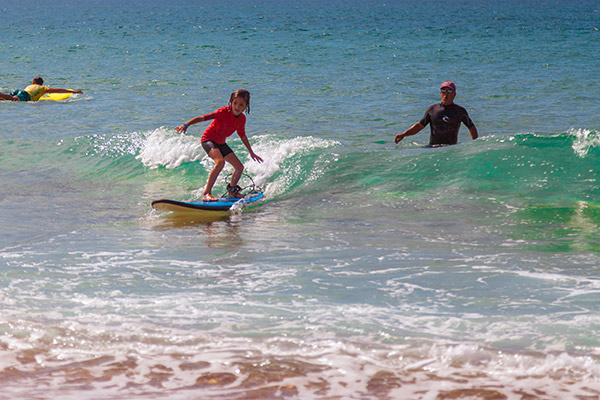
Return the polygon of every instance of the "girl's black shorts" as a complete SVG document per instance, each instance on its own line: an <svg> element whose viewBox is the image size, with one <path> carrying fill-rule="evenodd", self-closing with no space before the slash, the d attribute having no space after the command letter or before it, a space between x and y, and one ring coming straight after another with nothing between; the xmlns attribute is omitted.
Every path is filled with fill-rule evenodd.
<svg viewBox="0 0 600 400"><path fill-rule="evenodd" d="M219 149L223 157L225 157L229 154L233 153L233 151L226 143L224 144L215 143L214 141L208 140L201 143L203 148L206 152L208 155L212 149Z"/></svg>

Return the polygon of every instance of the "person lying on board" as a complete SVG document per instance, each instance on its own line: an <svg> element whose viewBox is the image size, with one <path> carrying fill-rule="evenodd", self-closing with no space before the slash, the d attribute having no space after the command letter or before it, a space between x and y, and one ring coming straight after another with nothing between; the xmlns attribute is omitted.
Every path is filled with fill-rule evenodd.
<svg viewBox="0 0 600 400"><path fill-rule="evenodd" d="M427 124L431 124L430 129L431 131L429 147L435 147L456 144L458 140L458 133L462 122L466 125L473 140L478 138L478 132L473 122L464 108L454 103L454 99L456 95L456 87L453 82L447 81L442 84L440 89L441 103L434 104L427 109L422 119L404 132L395 136L395 144L399 143L404 137L415 135L427 126Z"/></svg>
<svg viewBox="0 0 600 400"><path fill-rule="evenodd" d="M246 116L242 113L250 111L250 92L241 89L231 93L229 105L206 115L196 117L175 128L177 132L185 134L189 126L207 120L212 120L211 124L207 127L201 138L202 147L214 161L215 165L209 176L202 199L206 201L218 201L211 193L215 183L226 162L230 163L235 169L230 182L227 186L228 196L236 198L243 197L238 183L244 170L244 166L232 150L226 143L226 138L236 132L248 150L252 159L260 163L264 160L254 153L245 132Z"/></svg>
<svg viewBox="0 0 600 400"><path fill-rule="evenodd" d="M66 93L81 94L84 92L77 90L59 88L55 88L43 86L43 79L38 76L33 79L32 84L21 90L16 90L10 93L11 94L0 93L0 100L13 101L38 101L45 93Z"/></svg>

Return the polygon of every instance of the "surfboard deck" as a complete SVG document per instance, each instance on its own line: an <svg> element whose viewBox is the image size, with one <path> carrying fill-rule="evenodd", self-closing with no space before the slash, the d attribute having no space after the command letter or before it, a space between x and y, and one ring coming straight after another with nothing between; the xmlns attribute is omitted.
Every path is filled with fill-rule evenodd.
<svg viewBox="0 0 600 400"><path fill-rule="evenodd" d="M38 100L45 100L60 101L65 100L72 96L73 93L47 93Z"/></svg>
<svg viewBox="0 0 600 400"><path fill-rule="evenodd" d="M157 210L161 211L182 212L200 211L207 212L228 212L236 203L247 204L255 202L264 197L263 193L251 193L242 198L220 198L216 201L206 201L188 202L165 199L157 200L152 202L152 207Z"/></svg>

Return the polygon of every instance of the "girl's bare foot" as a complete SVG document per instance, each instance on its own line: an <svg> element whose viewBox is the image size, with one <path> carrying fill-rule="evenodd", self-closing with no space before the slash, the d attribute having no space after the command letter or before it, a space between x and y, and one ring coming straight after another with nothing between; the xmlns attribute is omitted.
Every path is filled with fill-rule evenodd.
<svg viewBox="0 0 600 400"><path fill-rule="evenodd" d="M228 197L231 198L243 198L244 196L244 195L238 192L233 192L229 191L228 193Z"/></svg>

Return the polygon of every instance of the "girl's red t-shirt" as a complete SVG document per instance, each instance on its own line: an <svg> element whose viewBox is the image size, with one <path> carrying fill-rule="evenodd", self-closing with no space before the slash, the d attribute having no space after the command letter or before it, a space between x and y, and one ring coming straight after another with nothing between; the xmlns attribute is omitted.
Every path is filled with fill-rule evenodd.
<svg viewBox="0 0 600 400"><path fill-rule="evenodd" d="M213 112L203 116L204 120L212 120L211 124L206 129L201 138L202 142L209 140L219 144L225 144L226 138L230 136L237 131L238 136L242 138L246 136L245 129L246 117L243 113L236 117L233 115L230 104L229 106L223 107Z"/></svg>

